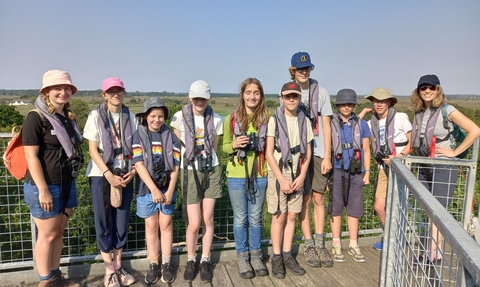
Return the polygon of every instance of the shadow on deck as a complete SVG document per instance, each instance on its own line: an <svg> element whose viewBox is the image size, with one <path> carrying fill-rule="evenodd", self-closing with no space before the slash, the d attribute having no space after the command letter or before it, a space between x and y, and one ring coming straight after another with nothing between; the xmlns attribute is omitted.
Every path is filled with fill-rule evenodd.
<svg viewBox="0 0 480 287"><path fill-rule="evenodd" d="M214 276L211 283L204 283L200 279L199 273L193 282L189 283L183 280L186 255L172 256L172 264L175 268L176 274L176 280L169 286L218 286L222 287L235 286L307 286L379 286L381 252L364 243L361 249L367 259L366 263L356 263L345 249L344 254L347 261L343 263L335 263L332 268L314 268L307 265L303 255L303 246L296 245L293 253L299 252L297 259L299 263L307 272L302 276L295 276L287 271L285 279L276 279L272 275L247 279L242 279L239 274L234 250L221 251L212 255L212 262L216 262L214 266ZM103 286L103 263L98 263L90 265L79 266L75 268L69 267L67 272L62 266L62 271L75 281L84 286L98 287ZM124 261L124 267L136 278L137 282L132 287L146 286L144 279L149 264L147 259L137 259L129 261ZM272 254L271 247L264 250L264 257L268 269L271 274L270 256L266 254ZM37 286L38 282L21 282L17 284L8 286L15 286L30 287ZM149 286L168 286L160 280L155 284ZM343 246L348 246L348 242L344 242ZM92 274L85 277L81 274ZM326 246L330 251L330 243Z"/></svg>

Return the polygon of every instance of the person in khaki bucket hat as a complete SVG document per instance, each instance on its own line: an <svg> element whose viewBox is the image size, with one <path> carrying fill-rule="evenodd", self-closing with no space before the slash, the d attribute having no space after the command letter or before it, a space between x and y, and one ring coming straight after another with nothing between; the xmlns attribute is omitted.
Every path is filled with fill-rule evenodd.
<svg viewBox="0 0 480 287"><path fill-rule="evenodd" d="M404 156L408 154L410 150L410 143L412 126L407 114L399 112L393 107L398 101L387 88L381 87L372 91L370 95L364 97L373 103L373 108L366 108L360 113L359 117L363 117L368 111L373 114L371 119L368 123L372 134L372 138L371 142L373 151L372 156L375 157L378 167L378 175L374 176L375 202L374 207L383 228L385 221L385 211L386 197L388 178L388 170L390 163L390 158L397 156ZM383 240L374 244L373 247L378 250L383 250Z"/></svg>

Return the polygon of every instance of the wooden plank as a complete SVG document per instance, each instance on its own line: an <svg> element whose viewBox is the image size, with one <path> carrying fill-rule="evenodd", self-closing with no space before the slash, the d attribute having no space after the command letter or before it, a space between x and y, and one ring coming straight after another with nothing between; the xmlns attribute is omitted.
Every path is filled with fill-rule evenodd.
<svg viewBox="0 0 480 287"><path fill-rule="evenodd" d="M234 286L234 281L230 279L229 273L226 267L226 262L219 262L215 264L213 272L212 286L218 286L223 287Z"/></svg>
<svg viewBox="0 0 480 287"><path fill-rule="evenodd" d="M272 269L271 262L270 259L267 263L266 261L266 265L270 273L270 275L269 276L273 284L270 286L281 287L289 287L294 286L296 285L294 281L287 275L284 279L280 279L273 277L273 276L271 272Z"/></svg>
<svg viewBox="0 0 480 287"><path fill-rule="evenodd" d="M221 262L224 267L227 273L228 273L227 276L229 276L231 281L234 285L241 286L254 286L251 280L252 279L245 279L241 277L239 272L238 265L236 261L229 261L225 262ZM222 286L220 285L213 285L216 286Z"/></svg>
<svg viewBox="0 0 480 287"><path fill-rule="evenodd" d="M317 286L321 287L340 286L344 286L335 278L340 275L338 274L334 267L330 268L324 268L312 267L307 264L303 255L303 254L297 256L297 260L302 267L306 270L306 276L308 276L312 282L314 282Z"/></svg>

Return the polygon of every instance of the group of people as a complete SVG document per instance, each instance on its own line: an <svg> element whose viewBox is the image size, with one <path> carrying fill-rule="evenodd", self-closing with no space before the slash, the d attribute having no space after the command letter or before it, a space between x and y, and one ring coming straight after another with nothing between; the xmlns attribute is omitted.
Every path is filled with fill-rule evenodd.
<svg viewBox="0 0 480 287"><path fill-rule="evenodd" d="M411 154L426 156L454 157L467 149L480 135L479 127L451 105L447 107L448 125L456 124L468 132L466 139L457 147L438 114L446 99L436 75L422 76L411 96L415 117L413 127L405 113L397 112L393 106L398 102L388 89L378 88L366 97L374 106L356 115L353 111L357 103L357 93L351 89L338 90L335 103L338 111L333 113L329 93L309 76L314 67L308 53L299 51L292 56L289 72L291 80L281 87L280 105L271 115L266 108L263 86L257 78L249 78L242 82L237 108L223 120L210 106L210 86L201 79L191 84L188 95L190 102L171 117L171 129L164 123L171 115L161 98L147 98L141 112L133 114L123 103L127 91L119 78L106 78L102 84L103 103L89 113L82 138L69 102L77 90L66 71L52 70L45 73L41 90L35 104L38 112L28 114L23 125L23 142L29 169L24 186L25 198L38 229L38 236L34 250L41 286L80 286L65 279L59 269L64 229L73 207L77 206L75 179L83 163L83 155L79 146L86 138L91 159L86 168L92 197L97 242L105 267L105 287L129 286L136 281L122 265L122 250L126 243L131 203L134 195L133 178L137 178L135 182L137 215L145 220L146 244L150 265L144 281L152 284L160 280L168 284L175 280L175 272L170 263L173 240L172 216L177 198L177 182L180 177L182 188L182 210L188 222L186 233L187 261L183 276L186 281L192 282L199 272L201 281L210 282L213 276L210 254L214 232L214 208L217 199L223 196L220 180L222 171L217 155L218 145L223 134L223 151L230 156L226 168L227 186L234 217L233 227L239 272L242 278L269 275L262 254L261 242L264 202L272 216L270 233L272 242L271 271L275 278L285 278L286 269L296 276L306 273L291 253L297 213L304 238L304 254L307 264L313 267L332 267L335 262L345 262L340 238L342 214L345 207L350 238L348 252L357 263L367 261L357 244L359 218L363 215L363 187L370 182L372 149L379 171L375 184L376 193L375 208L381 223L385 225L385 206L390 158ZM444 166L435 167L434 178L425 176L421 178L436 197L448 198L454 192L449 181L456 181L456 171ZM331 253L325 248L325 214L329 213L333 239ZM196 254L200 226L202 230L201 256L198 264ZM427 260L440 260L434 245L426 256ZM309 207L313 200L314 232L312 233ZM431 152L427 155L415 153L423 147ZM368 124L362 117L369 112L373 114ZM374 245L380 251L384 245L380 242ZM324 194L327 189L329 193L327 205Z"/></svg>

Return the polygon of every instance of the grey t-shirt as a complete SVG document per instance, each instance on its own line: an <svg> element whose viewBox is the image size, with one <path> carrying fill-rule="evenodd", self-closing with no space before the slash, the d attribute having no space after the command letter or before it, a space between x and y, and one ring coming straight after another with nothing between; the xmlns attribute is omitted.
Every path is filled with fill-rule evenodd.
<svg viewBox="0 0 480 287"><path fill-rule="evenodd" d="M319 91L318 98L318 112L320 113L321 117L318 118L318 124L319 132L318 136L314 136L314 156L324 158L325 156L324 134L323 129L323 122L322 117L329 116L333 115L332 107L331 105L330 96L327 90L322 87L318 86Z"/></svg>

